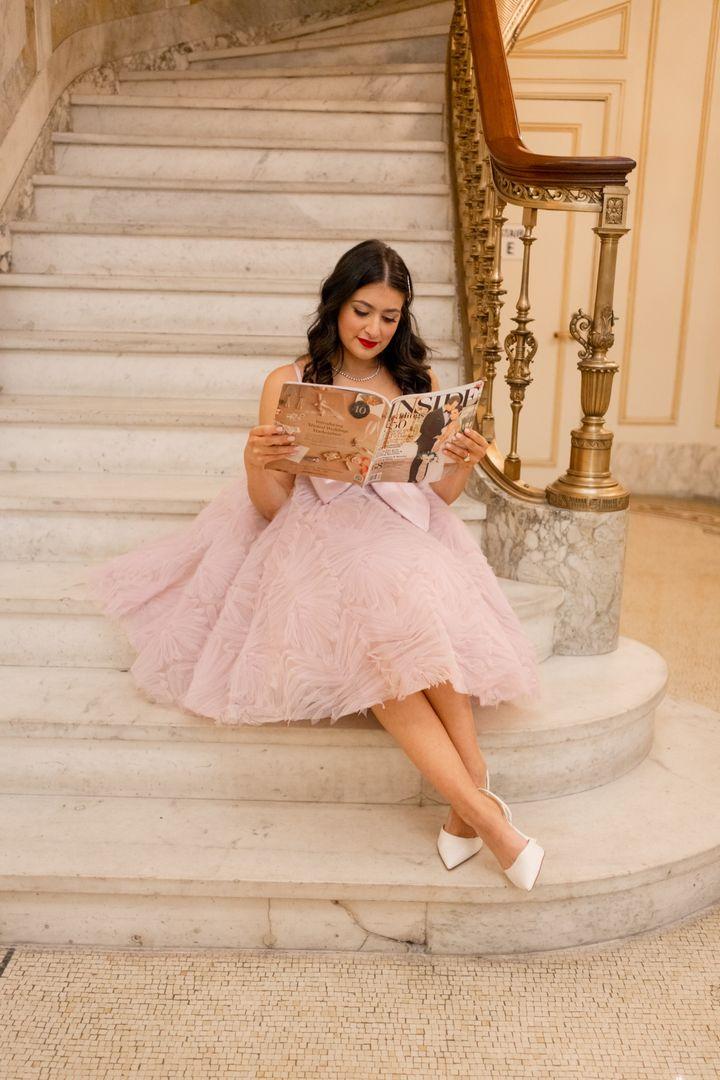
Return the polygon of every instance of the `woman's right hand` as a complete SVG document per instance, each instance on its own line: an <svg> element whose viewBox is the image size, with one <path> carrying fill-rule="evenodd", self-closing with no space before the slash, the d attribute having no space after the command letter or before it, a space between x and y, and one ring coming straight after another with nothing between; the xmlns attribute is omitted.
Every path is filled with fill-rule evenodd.
<svg viewBox="0 0 720 1080"><path fill-rule="evenodd" d="M287 433L276 424L255 426L250 430L244 453L246 467L264 468L268 462L276 460L292 451L295 445L295 436Z"/></svg>

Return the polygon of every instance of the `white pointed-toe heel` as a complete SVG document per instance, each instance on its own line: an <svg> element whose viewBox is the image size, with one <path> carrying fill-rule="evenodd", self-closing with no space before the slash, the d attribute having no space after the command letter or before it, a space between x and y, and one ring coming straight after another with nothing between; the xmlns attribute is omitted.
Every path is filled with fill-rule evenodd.
<svg viewBox="0 0 720 1080"><path fill-rule="evenodd" d="M527 836L513 824L513 829L528 842L510 866L502 871L510 881L519 888L529 891L533 888L539 874L545 854L544 850L538 843L536 839ZM486 787L480 790L494 799L501 806L508 822L512 824L512 815L509 807L500 797Z"/></svg>
<svg viewBox="0 0 720 1080"><path fill-rule="evenodd" d="M462 837L447 832L442 825L438 836L437 845L439 853L447 869L451 869L465 861L477 853L483 847L483 841L481 837ZM485 787L489 786L489 770L486 769Z"/></svg>

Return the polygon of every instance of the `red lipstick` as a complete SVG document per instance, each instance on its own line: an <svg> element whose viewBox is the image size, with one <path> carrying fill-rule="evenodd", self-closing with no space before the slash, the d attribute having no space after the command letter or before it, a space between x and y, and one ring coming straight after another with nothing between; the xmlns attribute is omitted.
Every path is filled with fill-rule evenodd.
<svg viewBox="0 0 720 1080"><path fill-rule="evenodd" d="M369 339L363 339L358 337L357 341L358 340L364 348L370 349L375 348L378 342L367 340Z"/></svg>

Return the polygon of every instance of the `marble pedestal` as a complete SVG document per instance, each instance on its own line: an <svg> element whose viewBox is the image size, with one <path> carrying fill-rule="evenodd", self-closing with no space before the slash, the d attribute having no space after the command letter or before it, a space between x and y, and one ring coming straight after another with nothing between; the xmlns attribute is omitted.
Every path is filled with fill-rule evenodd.
<svg viewBox="0 0 720 1080"><path fill-rule="evenodd" d="M614 651L618 644L628 510L607 513L576 511L524 502L490 485L481 469L477 467L467 486L467 493L485 504L487 510L484 551L497 576L533 583L561 585L565 590L565 597L556 614L553 649L555 653L567 655L594 655Z"/></svg>

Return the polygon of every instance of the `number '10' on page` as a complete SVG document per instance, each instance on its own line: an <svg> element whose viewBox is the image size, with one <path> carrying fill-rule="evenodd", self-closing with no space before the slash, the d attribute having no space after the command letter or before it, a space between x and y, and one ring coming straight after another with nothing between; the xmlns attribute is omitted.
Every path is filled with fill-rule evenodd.
<svg viewBox="0 0 720 1080"><path fill-rule="evenodd" d="M303 473L362 485L383 481L404 482L434 481L441 479L444 467L457 459L443 453L443 447L455 432L474 426L481 404L481 395L485 379L459 386L389 399L376 392L335 385L288 381L283 384L274 421L296 437L296 445L290 453L266 464L266 468L295 473Z"/></svg>

